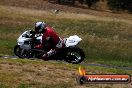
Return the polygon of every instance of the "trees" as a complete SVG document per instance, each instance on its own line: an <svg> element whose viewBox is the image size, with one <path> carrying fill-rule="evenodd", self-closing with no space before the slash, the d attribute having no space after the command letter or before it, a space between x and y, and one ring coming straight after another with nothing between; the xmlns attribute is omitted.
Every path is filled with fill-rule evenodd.
<svg viewBox="0 0 132 88"><path fill-rule="evenodd" d="M119 10L117 11L122 10L127 10L132 12L132 0L108 0L107 5L108 3L109 8L112 10Z"/></svg>
<svg viewBox="0 0 132 88"><path fill-rule="evenodd" d="M127 10L132 12L132 0L105 0L106 3L107 1L107 6L112 10L118 10L116 11L123 10ZM94 5L99 1L101 0L56 0L57 2L61 4L62 3L70 4L71 5L75 5L75 1L78 1L81 5L85 4L86 5L90 8Z"/></svg>
<svg viewBox="0 0 132 88"><path fill-rule="evenodd" d="M86 4L87 4L90 9L92 5L96 4L99 0L86 0Z"/></svg>
<svg viewBox="0 0 132 88"><path fill-rule="evenodd" d="M75 0L57 0L58 3L70 2L72 4L76 3L75 2Z"/></svg>
<svg viewBox="0 0 132 88"><path fill-rule="evenodd" d="M57 0L58 3L70 2L73 6L75 3L75 1L77 1L82 4L86 4L90 9L92 5L93 5L98 1L100 0Z"/></svg>
<svg viewBox="0 0 132 88"><path fill-rule="evenodd" d="M78 0L79 3L82 4L84 3L84 0Z"/></svg>

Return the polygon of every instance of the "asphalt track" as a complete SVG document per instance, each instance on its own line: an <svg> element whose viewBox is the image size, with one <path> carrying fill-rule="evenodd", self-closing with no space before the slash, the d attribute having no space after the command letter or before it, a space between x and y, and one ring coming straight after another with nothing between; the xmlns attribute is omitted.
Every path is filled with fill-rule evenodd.
<svg viewBox="0 0 132 88"><path fill-rule="evenodd" d="M117 69L128 70L132 70L132 68L128 67L124 67L116 66L112 66L100 64L92 63L86 63L84 62L79 65L90 66L97 66L99 67L110 68L108 69L112 68ZM5 58L18 59L18 57L16 56L12 56L6 55L4 56L0 56L0 58L7 59ZM30 59L37 60L39 59L32 58Z"/></svg>

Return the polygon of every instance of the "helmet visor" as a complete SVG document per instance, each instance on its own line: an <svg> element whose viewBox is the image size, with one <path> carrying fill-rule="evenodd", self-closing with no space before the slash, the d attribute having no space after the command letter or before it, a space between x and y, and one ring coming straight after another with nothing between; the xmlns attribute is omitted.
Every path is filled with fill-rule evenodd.
<svg viewBox="0 0 132 88"><path fill-rule="evenodd" d="M41 26L37 26L39 27L35 27L35 32L38 33L40 32Z"/></svg>

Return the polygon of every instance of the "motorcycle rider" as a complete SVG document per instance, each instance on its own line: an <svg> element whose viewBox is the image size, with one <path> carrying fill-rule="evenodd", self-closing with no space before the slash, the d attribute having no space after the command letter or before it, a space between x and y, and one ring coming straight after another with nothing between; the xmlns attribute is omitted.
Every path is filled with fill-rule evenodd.
<svg viewBox="0 0 132 88"><path fill-rule="evenodd" d="M40 33L43 34L42 39L42 43L39 45L35 46L35 48L40 49L44 49L48 51L47 53L42 56L42 59L47 60L48 60L47 57L48 57L54 53L55 53L55 52L57 48L61 48L62 46L62 42L61 37L60 39L58 35L54 30L54 29L48 26L47 26L45 22L36 22L35 25L35 33L38 34Z"/></svg>

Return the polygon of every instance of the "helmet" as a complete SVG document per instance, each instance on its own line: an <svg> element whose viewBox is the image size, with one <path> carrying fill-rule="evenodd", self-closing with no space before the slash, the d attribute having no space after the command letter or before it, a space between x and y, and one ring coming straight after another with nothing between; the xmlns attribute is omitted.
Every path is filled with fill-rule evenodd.
<svg viewBox="0 0 132 88"><path fill-rule="evenodd" d="M38 33L42 33L46 26L47 25L43 22L36 22L35 27L35 32Z"/></svg>

